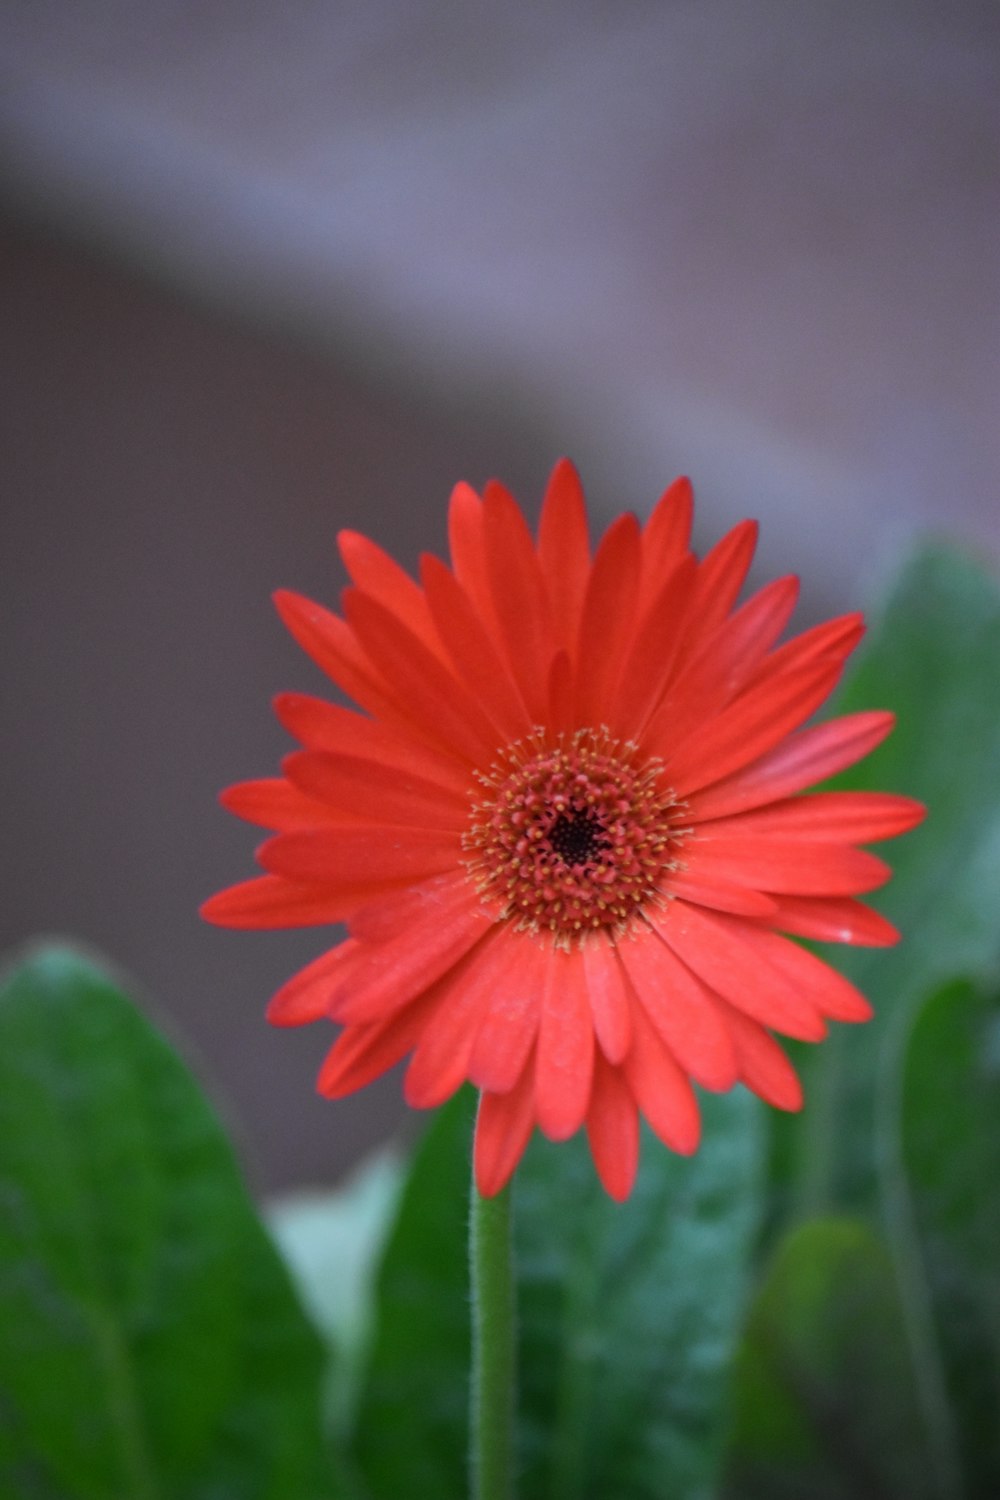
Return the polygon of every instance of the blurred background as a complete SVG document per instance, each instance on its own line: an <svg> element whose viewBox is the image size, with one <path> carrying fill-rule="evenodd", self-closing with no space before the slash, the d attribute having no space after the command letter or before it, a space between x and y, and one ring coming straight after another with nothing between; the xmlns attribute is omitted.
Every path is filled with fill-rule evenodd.
<svg viewBox="0 0 1000 1500"><path fill-rule="evenodd" d="M343 525L365 530L412 567L420 551L443 549L445 499L456 479L504 478L534 517L550 463L567 451L581 467L597 522L626 507L645 512L676 472L691 473L699 495L699 545L749 513L764 523L757 575L803 574L801 622L865 602L914 534L942 530L996 559L1000 553L1000 264L1000 10L993 1L853 0L811 7L792 0L627 0L484 7L431 0L201 0L36 0L0 5L0 423L4 854L0 931L5 949L37 933L70 933L115 959L194 1058L235 1122L254 1186L267 1189L334 1177L403 1119L395 1077L339 1105L317 1100L312 1083L329 1036L268 1029L263 1005L283 978L330 943L324 932L232 934L200 925L195 908L210 891L250 875L255 833L216 808L219 786L273 770L288 744L267 707L277 690L324 691L319 674L283 634L267 598L280 585L332 602L343 580L332 542Z"/></svg>

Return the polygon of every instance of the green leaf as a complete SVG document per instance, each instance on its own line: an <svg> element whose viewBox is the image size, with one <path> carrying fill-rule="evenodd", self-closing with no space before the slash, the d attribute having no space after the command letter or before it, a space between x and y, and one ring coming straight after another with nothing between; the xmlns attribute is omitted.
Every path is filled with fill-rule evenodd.
<svg viewBox="0 0 1000 1500"><path fill-rule="evenodd" d="M757 1230L763 1132L758 1102L738 1092L705 1100L705 1141L695 1158L677 1158L647 1135L637 1187L627 1204L615 1205L598 1185L583 1138L555 1146L536 1137L516 1175L514 1203L520 1335L521 1400L518 1418L522 1500L644 1499L675 1493L691 1500L710 1495L720 1461L730 1362L740 1326L749 1257ZM469 1352L467 1210L472 1114L470 1098L463 1094L436 1119L414 1164L379 1278L379 1325L359 1420L357 1460L373 1496L385 1500L407 1493L457 1498L466 1492Z"/></svg>
<svg viewBox="0 0 1000 1500"><path fill-rule="evenodd" d="M467 1490L468 1377L470 1357L468 1301L467 1227L473 1095L467 1088L439 1112L414 1158L377 1279L378 1322L358 1413L354 1453L357 1468L376 1500L398 1500L401 1496L461 1497Z"/></svg>
<svg viewBox="0 0 1000 1500"><path fill-rule="evenodd" d="M882 1500L929 1500L942 1494L936 1487L909 1361L891 1261L884 1246L865 1225L849 1220L825 1220L802 1225L783 1241L753 1307L738 1361L728 1500L853 1500L869 1496Z"/></svg>
<svg viewBox="0 0 1000 1500"><path fill-rule="evenodd" d="M696 1500L714 1494L726 1421L731 1361L743 1318L749 1263L759 1225L763 1132L759 1102L740 1090L703 1099L704 1141L692 1159L671 1154L646 1131L642 1164L634 1193L625 1205L614 1204L597 1184L583 1138L558 1146L537 1138L519 1174L515 1230L520 1269L523 1493L527 1500L657 1500L669 1494Z"/></svg>
<svg viewBox="0 0 1000 1500"><path fill-rule="evenodd" d="M930 998L917 1017L906 1056L897 1202L897 1262L912 1321L912 1341L929 1421L935 1440L943 1490L990 1499L1000 1493L1000 1185L1000 1000L968 983L954 983Z"/></svg>
<svg viewBox="0 0 1000 1500"><path fill-rule="evenodd" d="M267 1221L289 1267L303 1303L327 1343L329 1352L326 1407L331 1427L344 1439L353 1426L358 1381L368 1353L375 1307L374 1274L396 1212L403 1179L403 1165L394 1151L380 1151L369 1159L346 1184L336 1190L295 1192L268 1204Z"/></svg>
<svg viewBox="0 0 1000 1500"><path fill-rule="evenodd" d="M35 952L0 989L0 1423L0 1492L14 1500L194 1500L281 1500L329 1496L319 1420L321 1350L295 1299L281 1260L258 1220L217 1120L184 1066L107 976L69 949Z"/></svg>
<svg viewBox="0 0 1000 1500"><path fill-rule="evenodd" d="M802 1118L776 1121L775 1180L788 1196L791 1214L810 1215L836 1207L870 1215L880 1210L879 1138L893 1127L901 1055L914 1010L930 989L960 973L977 975L992 968L1000 951L996 895L1000 885L1000 593L994 581L974 563L950 551L931 549L917 555L904 572L836 706L839 712L888 707L899 716L895 731L877 752L834 782L836 786L900 791L921 799L930 809L926 824L885 848L895 876L875 902L901 928L903 940L895 949L826 949L825 955L873 1000L877 1019L861 1027L836 1027L822 1046L798 1049L796 1059L806 1087L807 1107Z"/></svg>

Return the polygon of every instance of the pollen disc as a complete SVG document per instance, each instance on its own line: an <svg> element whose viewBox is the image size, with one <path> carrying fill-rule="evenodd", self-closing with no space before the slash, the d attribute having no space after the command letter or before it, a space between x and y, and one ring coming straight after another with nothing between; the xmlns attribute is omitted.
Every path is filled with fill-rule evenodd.
<svg viewBox="0 0 1000 1500"><path fill-rule="evenodd" d="M684 840L683 807L664 780L660 762L642 757L635 743L616 740L604 730L582 729L571 735L547 736L540 730L506 747L483 776L463 845L467 866L487 905L519 927L549 934L563 946L603 929L618 938L643 907L666 898L665 884Z"/></svg>

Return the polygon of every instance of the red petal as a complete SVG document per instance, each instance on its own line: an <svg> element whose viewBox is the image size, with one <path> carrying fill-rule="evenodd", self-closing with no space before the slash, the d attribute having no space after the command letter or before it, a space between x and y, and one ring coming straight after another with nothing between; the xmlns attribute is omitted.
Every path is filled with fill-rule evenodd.
<svg viewBox="0 0 1000 1500"><path fill-rule="evenodd" d="M476 765L491 757L503 735L487 716L478 700L463 690L454 676L389 611L357 590L344 591L344 611L365 652L389 687L393 703L427 736Z"/></svg>
<svg viewBox="0 0 1000 1500"><path fill-rule="evenodd" d="M536 1037L550 953L530 938L508 933L509 941L505 942L505 968L494 987L469 1060L468 1076L475 1085L492 1093L503 1093L513 1088L521 1074Z"/></svg>
<svg viewBox="0 0 1000 1500"><path fill-rule="evenodd" d="M282 761L282 767L289 779L314 809L312 823L331 817L331 808L341 818L414 826L418 828L457 832L467 824L470 805L468 795L456 796L451 790L417 775L358 757L332 752L307 750L290 754Z"/></svg>
<svg viewBox="0 0 1000 1500"><path fill-rule="evenodd" d="M538 535L538 555L549 601L551 617L562 647L570 648L575 643L589 571L589 545L587 519L583 490L576 469L567 459L561 459L552 471L541 511Z"/></svg>
<svg viewBox="0 0 1000 1500"><path fill-rule="evenodd" d="M233 886L214 895L201 906L200 913L203 919L220 926L243 929L268 929L324 925L343 921L358 904L357 892L333 891L313 885L305 886L269 874Z"/></svg>
<svg viewBox="0 0 1000 1500"><path fill-rule="evenodd" d="M796 1111L802 1108L803 1096L801 1083L785 1053L765 1029L740 1011L732 1007L726 1007L726 1020L733 1037L742 1081L756 1094L770 1104L782 1110Z"/></svg>
<svg viewBox="0 0 1000 1500"><path fill-rule="evenodd" d="M450 550L454 573L492 634L498 636L498 629L490 585L484 529L483 506L481 499L466 483L459 483L452 492L449 506L448 525Z"/></svg>
<svg viewBox="0 0 1000 1500"><path fill-rule="evenodd" d="M667 775L679 794L685 797L759 758L764 752L780 742L829 696L842 669L838 662L821 662L800 672L742 695L707 725L691 734L681 747L663 746Z"/></svg>
<svg viewBox="0 0 1000 1500"><path fill-rule="evenodd" d="M218 799L228 811L250 823L274 830L288 830L311 827L329 820L330 811L283 778L269 778L243 782L225 789Z"/></svg>
<svg viewBox="0 0 1000 1500"><path fill-rule="evenodd" d="M736 1064L731 1042L711 993L699 979L652 930L648 929L634 940L620 943L617 950L633 988L642 1006L682 1067L697 1081L710 1090L729 1089L736 1080Z"/></svg>
<svg viewBox="0 0 1000 1500"><path fill-rule="evenodd" d="M535 1090L537 1119L542 1132L554 1140L566 1140L583 1125L589 1102L594 1053L594 1031L588 1004L582 963L579 954L554 949L547 955L535 1065Z"/></svg>
<svg viewBox="0 0 1000 1500"><path fill-rule="evenodd" d="M472 952L448 973L436 988L441 999L423 1032L406 1075L404 1090L407 1102L416 1107L435 1107L450 1097L467 1077L472 1049L493 995L508 972L509 948L504 931L494 928Z"/></svg>
<svg viewBox="0 0 1000 1500"><path fill-rule="evenodd" d="M588 1139L598 1175L608 1195L620 1203L628 1197L633 1186L639 1160L639 1136L638 1115L634 1101L620 1074L597 1053L595 1059L593 1091L587 1122Z"/></svg>
<svg viewBox="0 0 1000 1500"><path fill-rule="evenodd" d="M696 576L696 560L689 554L682 558L672 571L664 575L662 585L645 611L623 659L617 682L611 686L607 716L609 724L621 733L635 738L640 734L669 684L676 658L683 640L683 623L690 605Z"/></svg>
<svg viewBox="0 0 1000 1500"><path fill-rule="evenodd" d="M346 568L354 584L367 595L392 612L431 652L440 655L440 647L424 594L416 583L395 560L368 538L354 531L344 530L338 535L338 545Z"/></svg>
<svg viewBox="0 0 1000 1500"><path fill-rule="evenodd" d="M801 731L738 772L698 792L691 800L691 812L698 822L747 810L782 799L831 776L860 760L884 740L895 725L895 715L881 711L870 711L847 716Z"/></svg>
<svg viewBox="0 0 1000 1500"><path fill-rule="evenodd" d="M693 871L687 868L669 872L669 888L671 896L718 910L744 916L767 918L777 911L777 903L773 897L757 890L706 874L696 867Z"/></svg>
<svg viewBox="0 0 1000 1500"><path fill-rule="evenodd" d="M900 932L879 913L854 900L843 898L816 898L784 896L776 898L776 912L764 925L812 940L848 943L863 946L890 946L899 941Z"/></svg>
<svg viewBox="0 0 1000 1500"><path fill-rule="evenodd" d="M638 522L630 513L619 517L608 529L598 547L585 596L575 657L575 703L577 722L582 725L603 723L612 688L620 678L623 653L631 631L637 594L640 559L640 536Z"/></svg>
<svg viewBox="0 0 1000 1500"><path fill-rule="evenodd" d="M770 837L736 836L707 837L707 831L716 825L706 825L706 837L700 832L685 843L684 852L690 874L705 881L720 880L780 894L823 896L854 895L879 888L891 877L890 866L873 854L832 843Z"/></svg>
<svg viewBox="0 0 1000 1500"><path fill-rule="evenodd" d="M351 964L358 945L349 939L319 957L286 982L271 999L266 1011L267 1021L276 1026L296 1026L329 1016L329 1004L334 985L340 973Z"/></svg>
<svg viewBox="0 0 1000 1500"><path fill-rule="evenodd" d="M696 1150L700 1139L700 1117L697 1101L689 1080L642 1010L637 1007L635 1019L635 1040L622 1069L626 1081L641 1112L658 1138L671 1149L687 1156Z"/></svg>
<svg viewBox="0 0 1000 1500"><path fill-rule="evenodd" d="M907 797L869 792L827 792L789 798L734 817L714 820L699 827L699 834L714 838L719 834L728 835L778 836L782 838L862 844L884 840L904 833L921 823L927 814L924 805Z"/></svg>
<svg viewBox="0 0 1000 1500"><path fill-rule="evenodd" d="M751 686L755 687L784 674L825 659L835 658L843 661L856 647L864 635L865 627L863 614L852 613L817 625L797 636L777 650L762 664L755 675Z"/></svg>
<svg viewBox="0 0 1000 1500"><path fill-rule="evenodd" d="M545 721L551 735L570 731L574 725L574 697L573 674L569 654L561 648L553 659L550 670L548 689L548 710Z"/></svg>
<svg viewBox="0 0 1000 1500"><path fill-rule="evenodd" d="M480 696L490 719L508 740L513 740L531 730L531 719L520 692L467 594L447 568L435 558L425 557L422 561L422 575L437 629L458 674L468 689Z"/></svg>
<svg viewBox="0 0 1000 1500"><path fill-rule="evenodd" d="M690 480L686 477L678 477L665 491L651 513L642 536L642 573L640 607L643 612L650 605L662 586L662 582L688 552L693 511L693 493Z"/></svg>
<svg viewBox="0 0 1000 1500"><path fill-rule="evenodd" d="M699 565L692 616L699 621L699 629L690 636L688 654L694 654L706 636L720 624L730 612L743 586L755 552L758 535L758 524L751 520L744 520L731 529L706 555Z"/></svg>
<svg viewBox="0 0 1000 1500"><path fill-rule="evenodd" d="M359 942L358 961L351 976L342 978L331 997L331 1014L345 1023L376 1021L383 1013L398 1010L416 995L428 989L479 942L493 924L479 911L476 893L463 881L456 881L451 888L438 886L434 892L432 921L415 922L396 929L392 937L382 943Z"/></svg>
<svg viewBox="0 0 1000 1500"><path fill-rule="evenodd" d="M596 937L581 948L581 957L595 1033L605 1055L611 1063L620 1063L628 1051L632 1037L632 1007L624 974L613 947L601 938Z"/></svg>
<svg viewBox="0 0 1000 1500"><path fill-rule="evenodd" d="M283 621L295 640L327 675L365 710L388 723L412 732L414 727L383 682L378 680L349 626L341 619L318 604L290 591L280 590L274 594L274 602Z"/></svg>
<svg viewBox="0 0 1000 1500"><path fill-rule="evenodd" d="M546 594L531 535L516 502L502 486L492 481L486 488L483 507L486 554L494 606L507 663L534 720L540 722L545 711L549 668L556 647Z"/></svg>
<svg viewBox="0 0 1000 1500"><path fill-rule="evenodd" d="M475 1131L474 1158L475 1179L479 1193L485 1197L492 1197L505 1187L523 1155L534 1126L532 1068L530 1058L522 1071L520 1079L510 1091L501 1095L486 1092L481 1095Z"/></svg>
<svg viewBox="0 0 1000 1500"><path fill-rule="evenodd" d="M765 1025L803 1040L820 1040L826 1033L826 1026L813 999L788 982L763 956L755 940L761 932L744 919L713 913L679 902L672 902L663 914L650 912L650 920L681 960L718 994Z"/></svg>
<svg viewBox="0 0 1000 1500"><path fill-rule="evenodd" d="M666 733L678 746L698 726L717 714L748 684L755 670L788 622L798 597L798 578L790 576L775 581L761 590L711 635L676 680L659 706L649 728L649 735L657 739Z"/></svg>
<svg viewBox="0 0 1000 1500"><path fill-rule="evenodd" d="M447 755L415 739L409 729L402 733L353 711L305 694L281 693L274 700L275 713L288 732L309 748L351 754L405 771L416 772L464 797L468 784L468 771Z"/></svg>
<svg viewBox="0 0 1000 1500"><path fill-rule="evenodd" d="M428 996L422 996L401 1011L369 1024L348 1026L339 1037L324 1061L317 1080L317 1091L328 1098L342 1098L367 1085L396 1065L415 1045L425 1024L431 1001Z"/></svg>
<svg viewBox="0 0 1000 1500"><path fill-rule="evenodd" d="M455 833L394 825L360 824L295 831L276 835L261 846L256 857L268 872L302 883L319 883L332 891L357 892L405 880L415 880L458 867L460 851Z"/></svg>
<svg viewBox="0 0 1000 1500"><path fill-rule="evenodd" d="M869 1021L873 1013L869 1002L846 978L800 945L776 933L762 929L746 929L744 936L750 947L758 953L761 959L783 978L791 988L808 997L821 1013L833 1019L851 1022Z"/></svg>

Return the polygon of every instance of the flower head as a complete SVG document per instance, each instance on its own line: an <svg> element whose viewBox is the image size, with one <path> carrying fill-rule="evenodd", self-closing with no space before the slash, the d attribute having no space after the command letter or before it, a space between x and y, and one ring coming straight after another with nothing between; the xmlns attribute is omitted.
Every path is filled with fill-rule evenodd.
<svg viewBox="0 0 1000 1500"><path fill-rule="evenodd" d="M452 567L425 556L419 586L373 543L349 531L339 541L350 578L341 618L293 593L276 600L288 630L361 712L295 693L278 697L277 716L303 747L284 759L281 778L240 783L222 795L228 809L273 831L257 853L266 874L212 897L203 915L225 926L256 928L346 923L350 935L287 983L270 1002L269 1019L282 1026L327 1019L343 1027L320 1070L319 1091L334 1098L354 1092L410 1054L404 1088L412 1106L441 1105L467 1078L482 1091L474 1157L480 1191L491 1195L509 1179L535 1126L558 1141L586 1126L597 1171L612 1197L628 1196L638 1163L640 1113L669 1148L688 1154L698 1145L699 1115L691 1080L713 1091L741 1082L780 1109L800 1108L801 1086L772 1033L819 1041L829 1019L860 1022L871 1014L864 996L793 937L880 946L897 940L895 929L857 899L889 878L884 861L857 846L903 833L922 818L922 806L897 795L804 791L872 750L893 727L889 712L865 712L802 729L833 688L864 627L860 615L843 616L776 646L796 603L797 579L778 579L735 608L756 544L754 524L741 523L699 562L689 549L692 491L684 479L668 488L644 528L628 513L610 525L591 558L582 492L574 468L563 460L551 475L536 543L511 495L492 482L481 499L465 484L453 491L449 519Z"/></svg>

